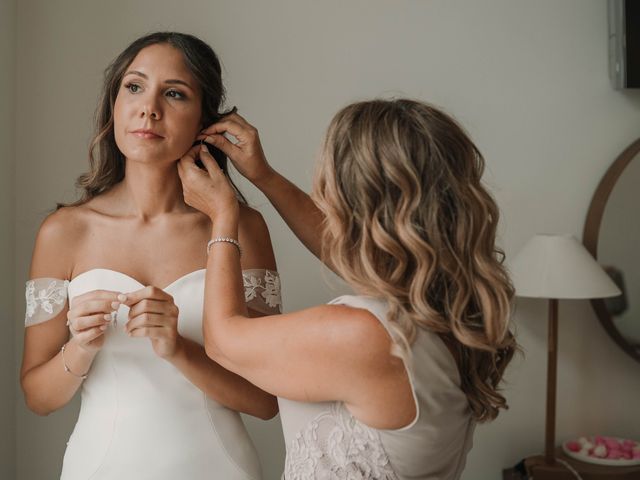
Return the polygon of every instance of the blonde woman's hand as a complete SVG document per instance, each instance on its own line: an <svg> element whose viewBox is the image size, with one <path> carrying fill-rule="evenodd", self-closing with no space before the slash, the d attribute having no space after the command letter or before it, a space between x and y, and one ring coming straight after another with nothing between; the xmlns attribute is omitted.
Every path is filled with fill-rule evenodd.
<svg viewBox="0 0 640 480"><path fill-rule="evenodd" d="M179 310L174 302L173 297L160 288L149 286L119 297L123 305L130 307L128 318L125 328L130 337L138 338L145 337L149 338L155 353L162 358L170 360L177 354L182 345L182 339L177 330Z"/></svg>
<svg viewBox="0 0 640 480"><path fill-rule="evenodd" d="M106 329L111 322L113 318L111 314L119 309L120 303L117 298L120 292L101 290L94 290L78 296L74 298L67 313L67 323L72 336L72 341L76 343L79 347L88 352L95 353L101 349L105 339L104 334Z"/></svg>
<svg viewBox="0 0 640 480"><path fill-rule="evenodd" d="M234 189L226 176L204 145L196 145L178 162L178 172L182 183L184 199L187 204L206 214L212 219L219 217L223 214L229 214L237 216L239 211L239 206ZM198 167L195 162L199 158L206 167L206 171Z"/></svg>
<svg viewBox="0 0 640 480"><path fill-rule="evenodd" d="M224 152L233 163L236 169L251 182L257 185L268 180L274 172L266 160L260 140L258 130L237 113L233 113L223 117L221 121L213 124L203 130L198 138L212 144ZM224 136L225 133L232 135L236 140L235 144Z"/></svg>

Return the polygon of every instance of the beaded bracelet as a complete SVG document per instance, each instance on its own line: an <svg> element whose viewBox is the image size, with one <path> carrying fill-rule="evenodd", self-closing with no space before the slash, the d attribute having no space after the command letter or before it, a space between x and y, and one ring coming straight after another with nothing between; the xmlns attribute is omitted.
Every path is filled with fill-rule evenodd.
<svg viewBox="0 0 640 480"><path fill-rule="evenodd" d="M207 247L207 255L209 255L210 250L211 246L215 243L223 242L230 243L234 245L235 245L238 250L239 254L239 256L242 256L242 250L238 241L232 238L228 237L216 237L208 242Z"/></svg>
<svg viewBox="0 0 640 480"><path fill-rule="evenodd" d="M84 381L87 377L88 379L88 374L84 374L80 375L75 373L70 369L66 363L64 356L65 349L67 344L65 342L61 348L62 359L65 372L69 373L76 377L80 378Z"/></svg>

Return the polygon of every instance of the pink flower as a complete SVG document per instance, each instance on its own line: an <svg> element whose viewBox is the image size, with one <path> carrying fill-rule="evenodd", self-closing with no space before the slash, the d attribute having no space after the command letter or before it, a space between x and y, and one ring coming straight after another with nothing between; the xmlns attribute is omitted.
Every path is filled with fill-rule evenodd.
<svg viewBox="0 0 640 480"><path fill-rule="evenodd" d="M566 443L566 445L569 450L573 452L579 452L581 449L581 445L576 441L571 441Z"/></svg>

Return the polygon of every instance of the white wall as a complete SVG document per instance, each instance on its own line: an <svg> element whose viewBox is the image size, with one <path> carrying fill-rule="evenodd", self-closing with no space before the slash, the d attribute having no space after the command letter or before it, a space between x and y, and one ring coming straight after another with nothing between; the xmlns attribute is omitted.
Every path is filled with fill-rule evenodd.
<svg viewBox="0 0 640 480"><path fill-rule="evenodd" d="M15 389L17 379L14 342L14 323L15 263L14 259L15 247L15 203L14 199L15 161L15 130L14 125L15 103L14 99L15 83L15 28L16 8L14 0L0 0L0 273L0 323L2 330L0 337L0 433L0 479L15 479Z"/></svg>
<svg viewBox="0 0 640 480"><path fill-rule="evenodd" d="M34 235L43 216L57 201L72 199L75 176L86 169L86 150L102 69L131 39L159 28L191 32L211 43L223 59L230 101L260 129L266 151L273 165L306 188L324 130L334 112L349 101L376 96L404 95L424 99L446 108L466 126L488 160L487 178L503 210L502 243L511 256L534 232L549 231L580 234L591 195L607 166L640 131L640 94L612 91L607 78L606 3L600 0L484 0L431 0L418 2L406 0L285 0L231 2L146 0L98 2L49 2L45 0L22 0L18 6L17 77L16 274L15 285L21 286L26 278ZM580 434L598 432L640 438L640 425L636 407L640 393L640 365L629 359L606 335L585 301L561 303L558 396L558 440ZM499 478L499 470L543 449L546 313L543 301L520 301L516 318L519 339L526 354L509 368L505 390L512 407L495 422L478 429L464 479ZM264 199L244 184L244 190L268 219L282 276L288 310L324 302L343 290L327 288L317 262L304 251ZM17 410L18 479L49 478L57 469L77 411L75 404L43 420L26 411L20 399ZM276 422L264 426L251 422L271 479L275 479L281 464L281 442Z"/></svg>

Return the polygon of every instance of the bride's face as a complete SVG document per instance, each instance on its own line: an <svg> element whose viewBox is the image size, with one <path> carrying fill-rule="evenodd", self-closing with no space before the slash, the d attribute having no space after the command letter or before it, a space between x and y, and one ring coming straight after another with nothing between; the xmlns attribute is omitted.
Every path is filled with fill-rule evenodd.
<svg viewBox="0 0 640 480"><path fill-rule="evenodd" d="M119 149L128 160L165 163L176 161L189 150L201 126L202 109L201 104L201 93L198 83L186 65L181 52L172 46L165 44L155 44L141 50L126 70L114 106L114 128L115 140Z"/></svg>

